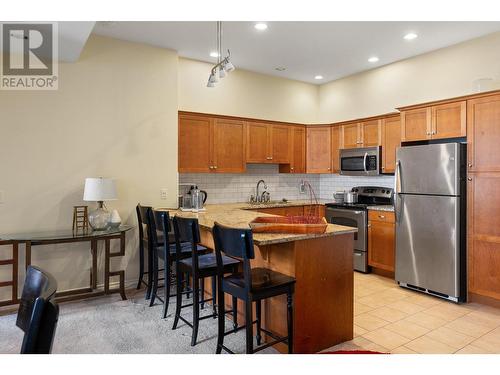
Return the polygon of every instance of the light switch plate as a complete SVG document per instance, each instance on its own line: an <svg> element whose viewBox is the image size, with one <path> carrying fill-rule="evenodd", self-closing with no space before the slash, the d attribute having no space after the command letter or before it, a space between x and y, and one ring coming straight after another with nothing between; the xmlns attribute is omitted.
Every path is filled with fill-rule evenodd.
<svg viewBox="0 0 500 375"><path fill-rule="evenodd" d="M167 198L167 190L166 188L162 188L160 191L160 196L162 200L166 200Z"/></svg>

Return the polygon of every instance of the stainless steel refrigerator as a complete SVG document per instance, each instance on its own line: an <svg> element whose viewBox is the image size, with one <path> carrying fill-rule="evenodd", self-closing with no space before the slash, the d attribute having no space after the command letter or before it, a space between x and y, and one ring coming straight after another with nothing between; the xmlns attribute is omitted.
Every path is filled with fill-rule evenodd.
<svg viewBox="0 0 500 375"><path fill-rule="evenodd" d="M394 199L396 222L396 256L395 279L402 286L458 302L466 301L465 219L466 197L465 183L466 175L466 145L461 143L444 143L401 147L396 150L395 194Z"/></svg>

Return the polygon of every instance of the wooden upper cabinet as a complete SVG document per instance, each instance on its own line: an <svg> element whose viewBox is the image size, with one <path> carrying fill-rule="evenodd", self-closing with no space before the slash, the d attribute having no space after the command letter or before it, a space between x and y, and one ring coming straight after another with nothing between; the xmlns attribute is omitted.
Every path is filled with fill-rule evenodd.
<svg viewBox="0 0 500 375"><path fill-rule="evenodd" d="M213 119L209 117L190 115L179 115L178 126L178 169L179 173L202 173L211 172L211 167L213 164L211 150L213 123Z"/></svg>
<svg viewBox="0 0 500 375"><path fill-rule="evenodd" d="M400 115L396 115L398 116L388 117L383 119L381 128L382 136L381 134L382 154L382 173L395 173L396 150L401 144L401 124Z"/></svg>
<svg viewBox="0 0 500 375"><path fill-rule="evenodd" d="M236 120L216 119L215 118L213 136L213 158L214 168L216 172L225 173L241 173L245 171L246 167L245 150L246 150L245 133L245 122Z"/></svg>
<svg viewBox="0 0 500 375"><path fill-rule="evenodd" d="M342 125L343 148L347 149L360 147L360 131L358 123L352 123L350 124Z"/></svg>
<svg viewBox="0 0 500 375"><path fill-rule="evenodd" d="M318 127L308 126L306 129L306 173L331 173L331 165L332 161L331 154L331 127L324 126Z"/></svg>
<svg viewBox="0 0 500 375"><path fill-rule="evenodd" d="M270 138L269 125L265 123L261 123L249 122L247 125L247 150L246 161L249 163L265 163L269 161L270 154L271 154L269 138Z"/></svg>
<svg viewBox="0 0 500 375"><path fill-rule="evenodd" d="M431 135L433 139L439 139L459 137L466 137L466 101L460 101L458 102L448 103L431 107L432 113Z"/></svg>
<svg viewBox="0 0 500 375"><path fill-rule="evenodd" d="M499 150L500 142L500 95L495 95L474 99L467 101L467 126L468 148L468 170L474 172L500 172L500 154Z"/></svg>
<svg viewBox="0 0 500 375"><path fill-rule="evenodd" d="M247 122L247 150L246 161L249 163L290 163L292 148L292 126L253 122Z"/></svg>
<svg viewBox="0 0 500 375"><path fill-rule="evenodd" d="M271 131L271 135L270 139L271 145L271 161L274 163L290 163L291 154L292 148L292 126L286 125L271 125L270 129Z"/></svg>
<svg viewBox="0 0 500 375"><path fill-rule="evenodd" d="M332 172L336 173L340 172L340 156L339 154L341 146L341 130L340 126L332 126L331 131L331 145L332 167Z"/></svg>
<svg viewBox="0 0 500 375"><path fill-rule="evenodd" d="M290 164L280 164L279 169L280 173L306 173L306 131L304 126L291 126L291 147Z"/></svg>
<svg viewBox="0 0 500 375"><path fill-rule="evenodd" d="M369 121L359 123L360 132L359 130L360 136L360 147L372 147L380 145L380 136L381 120L377 119Z"/></svg>
<svg viewBox="0 0 500 375"><path fill-rule="evenodd" d="M410 110L403 110L401 113L401 140L406 142L411 141L425 140L431 138L431 108L429 107L427 108L421 108Z"/></svg>

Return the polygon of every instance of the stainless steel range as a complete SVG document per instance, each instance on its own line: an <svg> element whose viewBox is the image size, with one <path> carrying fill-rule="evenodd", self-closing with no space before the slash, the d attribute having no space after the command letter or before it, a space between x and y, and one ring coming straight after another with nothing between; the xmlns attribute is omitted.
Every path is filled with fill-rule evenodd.
<svg viewBox="0 0 500 375"><path fill-rule="evenodd" d="M384 187L362 186L352 188L351 192L357 193L357 203L327 203L325 212L326 220L330 223L354 227L358 229L354 239L354 269L364 273L368 272L367 252L368 248L368 207L379 205L387 205L392 204L393 189Z"/></svg>

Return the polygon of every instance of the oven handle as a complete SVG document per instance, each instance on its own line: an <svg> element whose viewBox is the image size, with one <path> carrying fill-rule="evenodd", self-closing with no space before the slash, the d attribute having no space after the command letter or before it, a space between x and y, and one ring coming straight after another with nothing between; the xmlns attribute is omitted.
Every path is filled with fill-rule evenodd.
<svg viewBox="0 0 500 375"><path fill-rule="evenodd" d="M368 152L365 152L363 159L363 164L364 172L367 173L368 173L367 167L366 166L366 162L368 154Z"/></svg>

